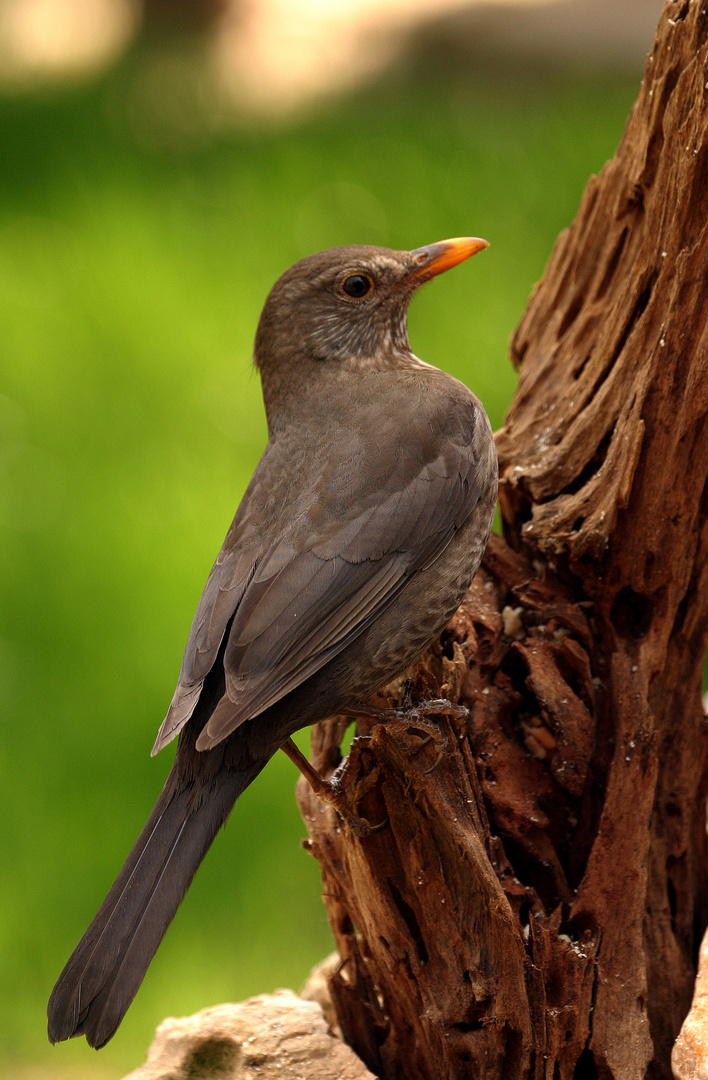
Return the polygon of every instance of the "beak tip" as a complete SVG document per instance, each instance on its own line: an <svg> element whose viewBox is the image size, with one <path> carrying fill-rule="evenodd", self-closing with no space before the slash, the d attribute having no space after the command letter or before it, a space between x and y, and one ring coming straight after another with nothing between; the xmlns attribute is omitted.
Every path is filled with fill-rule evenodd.
<svg viewBox="0 0 708 1080"><path fill-rule="evenodd" d="M455 245L456 249L463 253L463 258L469 257L489 247L490 245L489 241L478 237L466 237L448 241L451 245Z"/></svg>

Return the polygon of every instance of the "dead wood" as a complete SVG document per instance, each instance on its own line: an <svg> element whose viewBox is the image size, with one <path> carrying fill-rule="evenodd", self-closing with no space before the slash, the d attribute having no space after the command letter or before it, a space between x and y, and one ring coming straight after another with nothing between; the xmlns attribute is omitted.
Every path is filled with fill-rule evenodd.
<svg viewBox="0 0 708 1080"><path fill-rule="evenodd" d="M360 814L390 826L362 840L353 836L302 785L298 791L313 853L321 862L325 900L343 964L330 986L344 1035L376 1074L389 1080L483 1079L638 1080L670 1077L670 1050L691 1000L698 943L708 920L706 825L708 731L701 704L701 676L708 635L708 18L702 0L669 0L663 13L639 97L615 157L587 186L575 222L560 238L511 343L521 379L498 442L504 539L494 538L468 597L443 636L415 669L414 697L445 696L470 708L467 730L446 719L447 751L431 772L438 751L411 731L410 741L361 719L345 773L345 785ZM313 759L323 770L337 766L345 721L330 721L313 733Z"/></svg>

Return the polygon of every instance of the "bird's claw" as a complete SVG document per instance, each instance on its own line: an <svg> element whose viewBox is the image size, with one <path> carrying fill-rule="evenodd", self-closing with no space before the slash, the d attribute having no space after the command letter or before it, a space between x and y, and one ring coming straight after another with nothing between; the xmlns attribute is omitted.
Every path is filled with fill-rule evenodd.
<svg viewBox="0 0 708 1080"><path fill-rule="evenodd" d="M365 818L358 815L337 782L325 782L330 790L323 788L317 791L318 797L333 808L345 826L358 838L364 838L385 828L389 820L387 816L378 824L373 825Z"/></svg>
<svg viewBox="0 0 708 1080"><path fill-rule="evenodd" d="M351 710L351 715L357 715L366 717L404 735L410 735L411 729L423 732L420 744L411 751L411 756L415 756L432 741L438 749L438 756L432 766L425 771L425 776L438 766L444 755L448 740L437 724L428 720L430 716L446 716L458 723L466 723L469 717L469 710L464 706L441 698L426 700L413 705L410 694L412 683L407 679L400 708L380 708L375 706L363 705Z"/></svg>
<svg viewBox="0 0 708 1080"><path fill-rule="evenodd" d="M358 816L353 816L347 819L341 818L356 837L360 838L364 838L381 831L389 824L389 819L387 815L380 823L373 825L366 819Z"/></svg>

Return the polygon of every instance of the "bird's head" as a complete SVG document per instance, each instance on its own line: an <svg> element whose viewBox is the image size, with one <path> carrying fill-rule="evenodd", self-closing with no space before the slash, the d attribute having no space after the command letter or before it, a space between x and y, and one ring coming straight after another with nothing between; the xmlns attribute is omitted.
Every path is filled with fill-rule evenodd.
<svg viewBox="0 0 708 1080"><path fill-rule="evenodd" d="M255 363L264 375L280 367L304 360L342 364L355 367L395 366L398 359L411 355L407 331L407 308L411 297L418 287L431 278L486 248L489 243L477 238L454 238L409 251L400 251L370 246L351 246L332 249L305 258L291 266L273 286L260 317L255 344Z"/></svg>

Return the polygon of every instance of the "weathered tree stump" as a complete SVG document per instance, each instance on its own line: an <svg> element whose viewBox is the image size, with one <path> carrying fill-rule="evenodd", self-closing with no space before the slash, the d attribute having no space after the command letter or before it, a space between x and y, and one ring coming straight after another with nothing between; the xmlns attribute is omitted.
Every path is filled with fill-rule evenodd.
<svg viewBox="0 0 708 1080"><path fill-rule="evenodd" d="M390 1080L460 1079L627 1080L670 1077L670 1048L690 1003L698 944L708 918L706 819L708 732L701 703L701 676L708 632L708 16L703 0L667 2L639 96L614 160L590 180L573 226L562 234L512 342L512 358L521 370L518 389L498 439L504 540L495 537L463 607L414 673L414 697L445 696L470 707L467 730L446 719L447 748L436 768L437 749L411 731L410 742L361 720L343 783L362 815L390 826L362 840L353 836L301 785L299 795L342 964L330 985L345 1036L375 1074ZM345 722L333 720L313 732L313 760L324 772L338 764Z"/></svg>

